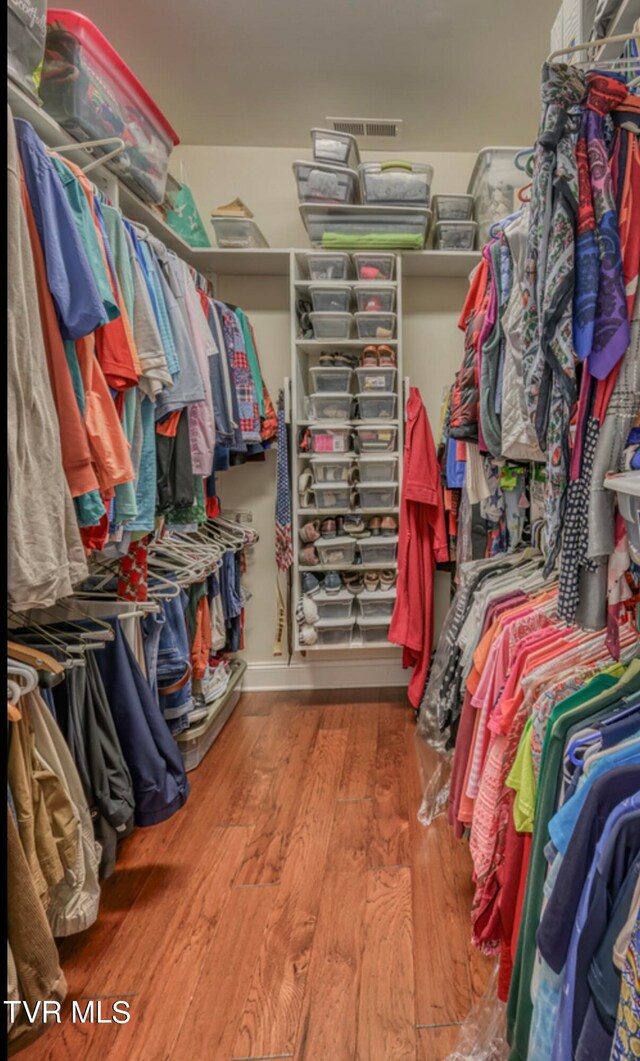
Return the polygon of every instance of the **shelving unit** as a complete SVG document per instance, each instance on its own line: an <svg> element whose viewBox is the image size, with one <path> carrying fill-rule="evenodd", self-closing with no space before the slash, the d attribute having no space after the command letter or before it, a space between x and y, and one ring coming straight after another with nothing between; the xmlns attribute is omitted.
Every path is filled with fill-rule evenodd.
<svg viewBox="0 0 640 1061"><path fill-rule="evenodd" d="M386 454L396 457L396 503L399 499L402 468L404 411L404 385L402 351L402 278L405 259L395 254L394 279L386 282L395 288L396 333L392 339L381 338L364 340L351 338L343 340L300 338L298 330L297 300L305 296L310 283L323 287L332 287L332 281L310 281L306 268L307 251L293 250L290 257L291 357L290 419L291 425L291 459L293 494L293 615L302 596L301 579L306 572L322 576L331 570L340 573L397 569L397 551L393 542L396 558L393 563L352 563L307 565L301 562L301 551L304 547L298 533L301 526L309 520L346 515L358 515L365 520L376 515L392 515L398 520L399 504L362 509L359 505L336 508L301 507L298 486L300 473L311 468L310 458L314 454L298 452L298 440L301 433L311 425L348 428L353 436L356 427L390 428L396 431L395 447ZM358 354L368 345L382 345L390 346L396 354L397 368L395 376L396 414L393 418L379 420L351 418L340 421L314 420L310 418L306 402L312 388L310 365L318 364L321 351L343 351ZM353 607L354 634L349 644L298 645L298 651L371 650L396 649L387 641L364 643L358 635L357 618L359 610L356 596ZM371 282L351 279L334 283L349 284L354 311L357 286L370 287ZM357 457L352 448L346 456ZM372 539L383 544L385 537ZM364 593L373 599L375 593ZM355 373L353 391L355 395Z"/></svg>

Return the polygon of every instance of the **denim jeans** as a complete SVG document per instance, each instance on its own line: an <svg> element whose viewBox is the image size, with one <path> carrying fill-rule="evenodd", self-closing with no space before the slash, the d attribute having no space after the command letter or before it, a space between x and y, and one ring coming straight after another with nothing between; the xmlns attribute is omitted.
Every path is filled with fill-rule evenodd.
<svg viewBox="0 0 640 1061"><path fill-rule="evenodd" d="M157 677L160 707L172 733L176 735L188 726L187 715L192 706L192 693L190 648L185 611L188 600L187 595L182 590L179 595L162 603L164 622L160 630L157 658ZM182 680L188 673L188 680L173 692L163 693L163 689L174 685Z"/></svg>

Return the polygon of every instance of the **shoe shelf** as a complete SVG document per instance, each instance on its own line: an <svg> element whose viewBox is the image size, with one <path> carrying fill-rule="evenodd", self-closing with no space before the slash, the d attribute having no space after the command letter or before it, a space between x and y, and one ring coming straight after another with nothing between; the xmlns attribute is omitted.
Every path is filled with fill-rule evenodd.
<svg viewBox="0 0 640 1061"><path fill-rule="evenodd" d="M301 542L299 531L306 520L356 516L366 521L375 516L389 515L398 520L400 484L402 480L402 466L405 400L402 349L402 278L404 262L402 255L395 254L394 273L392 280L380 279L379 283L394 290L395 332L391 338L382 335L371 338L316 339L312 336L301 337L298 312L300 300L308 301L308 290L311 283L322 289L348 284L351 292L350 312L356 313L356 295L359 288L375 286L376 280L310 280L306 267L306 254L292 250L290 262L290 317L291 363L290 416L291 427L292 511L294 528L291 614L295 617L298 604L302 598L302 576L308 573L321 577L329 572L348 573L388 570L397 570L397 560L392 563L302 564L301 551L310 544ZM308 470L313 474L310 457L331 455L298 451L299 440L308 429L317 426L328 431L340 427L350 432L350 447L347 452L334 454L354 458L354 468L358 469L357 456L396 457L394 478L398 485L393 505L362 509L357 503L339 508L323 508L302 506L298 480ZM353 355L355 367L359 367L364 347L388 346L395 355L397 369L393 389L396 398L394 418L343 419L339 421L312 419L313 405L307 401L313 389L312 365L318 364L321 352L342 352ZM299 626L295 624L296 652L350 650L359 652L399 650L386 640L367 640L361 636L354 618L353 635L347 644L324 643L302 644L299 638ZM354 448L358 428L392 429L395 434L395 448L375 453L369 450L359 455ZM356 375L352 374L352 397L357 392ZM372 538L353 535L355 542ZM331 252L313 251L314 255L326 253L331 257ZM374 590L367 594L373 599L378 591Z"/></svg>

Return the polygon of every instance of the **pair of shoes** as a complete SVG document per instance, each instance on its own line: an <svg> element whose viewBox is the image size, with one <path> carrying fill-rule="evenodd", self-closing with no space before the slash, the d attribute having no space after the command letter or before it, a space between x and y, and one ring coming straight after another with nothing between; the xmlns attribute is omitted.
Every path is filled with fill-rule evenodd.
<svg viewBox="0 0 640 1061"><path fill-rule="evenodd" d="M329 352L327 351L321 351L319 359L320 365L324 367L355 367L358 362L357 355L342 351Z"/></svg>
<svg viewBox="0 0 640 1061"><path fill-rule="evenodd" d="M299 501L301 508L313 507L314 499L311 489L313 481L313 475L309 469L305 469L300 473L298 481Z"/></svg>
<svg viewBox="0 0 640 1061"><path fill-rule="evenodd" d="M386 344L380 345L368 345L363 349L360 362L361 367L397 367L397 359L396 352Z"/></svg>
<svg viewBox="0 0 640 1061"><path fill-rule="evenodd" d="M296 619L299 624L307 623L312 626L316 625L319 620L319 615L316 603L311 595L304 595L298 602L296 610Z"/></svg>
<svg viewBox="0 0 640 1061"><path fill-rule="evenodd" d="M300 643L304 646L309 646L317 643L318 637L316 627L304 622L300 627L299 636Z"/></svg>
<svg viewBox="0 0 640 1061"><path fill-rule="evenodd" d="M320 534L323 539L334 539L337 535L337 520L332 518L328 518L323 520L320 526Z"/></svg>
<svg viewBox="0 0 640 1061"><path fill-rule="evenodd" d="M395 571L388 570L382 571L367 571L364 576L364 587L366 591L371 592L378 590L386 591L392 589L395 584L397 576Z"/></svg>
<svg viewBox="0 0 640 1061"><path fill-rule="evenodd" d="M343 576L346 589L352 594L355 595L361 593L364 588L364 581L362 575L357 572L346 572Z"/></svg>
<svg viewBox="0 0 640 1061"><path fill-rule="evenodd" d="M318 578L310 572L306 572L302 574L301 585L303 593L309 596L313 596L319 592L321 588L321 584Z"/></svg>
<svg viewBox="0 0 640 1061"><path fill-rule="evenodd" d="M313 544L313 542L317 541L321 534L320 527L321 527L320 520L313 520L303 525L299 531L299 535L302 542L306 544Z"/></svg>
<svg viewBox="0 0 640 1061"><path fill-rule="evenodd" d="M343 527L345 534L348 534L354 537L365 537L369 536L370 532L363 518L359 515L352 515L344 517Z"/></svg>
<svg viewBox="0 0 640 1061"><path fill-rule="evenodd" d="M368 526L371 535L376 536L383 536L387 537L395 535L398 529L398 525L396 519L391 516L376 516L369 519Z"/></svg>
<svg viewBox="0 0 640 1061"><path fill-rule="evenodd" d="M313 545L308 545L300 551L300 562L305 566L315 566L319 564L320 560L317 551Z"/></svg>
<svg viewBox="0 0 640 1061"><path fill-rule="evenodd" d="M337 593L342 589L343 583L341 576L338 572L328 572L325 576L323 582L323 588L325 592L330 594Z"/></svg>

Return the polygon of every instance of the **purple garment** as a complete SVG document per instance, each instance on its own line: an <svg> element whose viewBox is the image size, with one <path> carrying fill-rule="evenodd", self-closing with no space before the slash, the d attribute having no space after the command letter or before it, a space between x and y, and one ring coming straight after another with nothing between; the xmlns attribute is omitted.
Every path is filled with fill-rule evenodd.
<svg viewBox="0 0 640 1061"><path fill-rule="evenodd" d="M588 94L582 121L581 135L576 148L579 169L580 195L576 249L576 269L573 334L576 354L582 360L587 358L591 374L597 379L604 379L623 356L629 345L630 334L615 196L605 140L605 116L627 97L626 81L620 75L592 72L587 75Z"/></svg>

